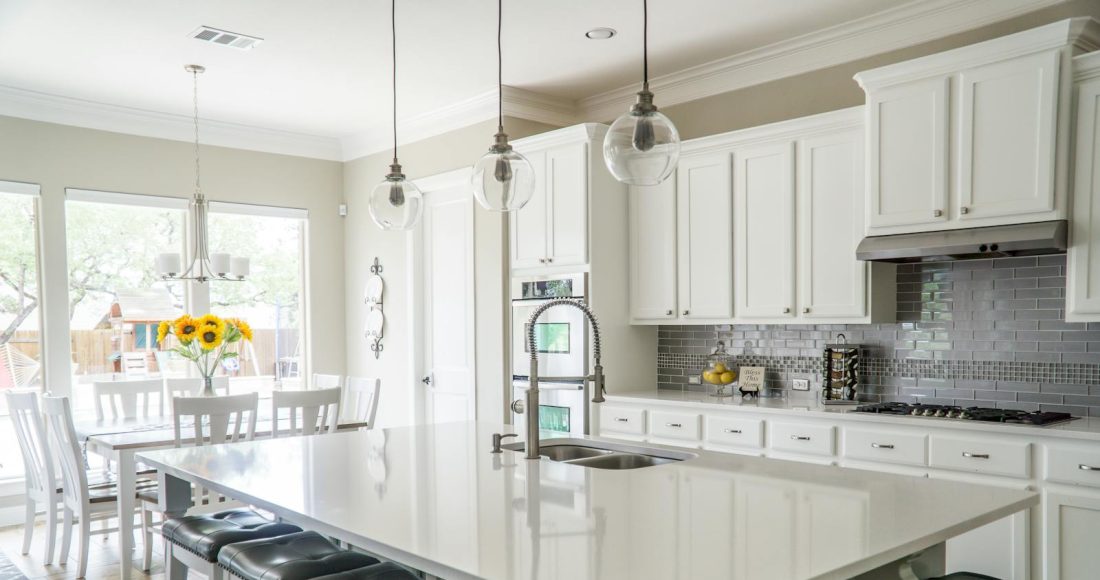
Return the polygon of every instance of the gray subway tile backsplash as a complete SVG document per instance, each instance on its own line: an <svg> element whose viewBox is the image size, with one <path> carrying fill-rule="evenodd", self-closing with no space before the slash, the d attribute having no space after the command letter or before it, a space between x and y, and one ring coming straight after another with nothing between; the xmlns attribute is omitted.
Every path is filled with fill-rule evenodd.
<svg viewBox="0 0 1100 580"><path fill-rule="evenodd" d="M767 366L766 381L769 388L787 389L792 378L809 376L819 387L821 349L843 332L849 342L864 345L860 399L871 401L939 402L1032 410L1064 410L1080 416L1100 416L1100 323L1065 323L1065 255L899 265L896 324L835 325L726 325L660 326L658 333L658 387L672 389L706 389L703 385L689 384L688 377L699 373L705 358L721 340L740 366Z"/></svg>

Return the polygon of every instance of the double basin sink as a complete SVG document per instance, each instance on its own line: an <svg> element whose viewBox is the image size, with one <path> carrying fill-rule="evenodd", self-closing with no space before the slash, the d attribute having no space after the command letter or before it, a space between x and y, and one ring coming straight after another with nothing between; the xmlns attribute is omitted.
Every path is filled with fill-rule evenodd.
<svg viewBox="0 0 1100 580"><path fill-rule="evenodd" d="M617 470L642 468L686 460L696 457L693 453L673 451L583 439L557 438L542 440L540 446L540 455L552 461L591 468ZM501 446L506 449L525 453L525 443L519 442Z"/></svg>

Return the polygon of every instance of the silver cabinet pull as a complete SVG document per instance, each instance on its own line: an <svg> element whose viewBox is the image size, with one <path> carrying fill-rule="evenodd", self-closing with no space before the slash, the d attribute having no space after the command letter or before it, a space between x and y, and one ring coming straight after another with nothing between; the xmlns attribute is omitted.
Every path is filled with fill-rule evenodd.
<svg viewBox="0 0 1100 580"><path fill-rule="evenodd" d="M1079 464L1079 468L1080 470L1091 471L1100 471L1100 467L1085 465L1087 464Z"/></svg>
<svg viewBox="0 0 1100 580"><path fill-rule="evenodd" d="M726 433L737 434L741 434L743 430L737 429L731 429L727 428L723 430Z"/></svg>
<svg viewBox="0 0 1100 580"><path fill-rule="evenodd" d="M681 423L665 423L666 427L679 428L683 427Z"/></svg>
<svg viewBox="0 0 1100 580"><path fill-rule="evenodd" d="M963 207L960 207L960 213L964 215L969 213L969 208L965 206L961 206Z"/></svg>
<svg viewBox="0 0 1100 580"><path fill-rule="evenodd" d="M938 209L935 209L933 213L934 217L942 217L943 213L942 210Z"/></svg>
<svg viewBox="0 0 1100 580"><path fill-rule="evenodd" d="M666 311L666 315L670 316L674 315L674 311L670 309Z"/></svg>
<svg viewBox="0 0 1100 580"><path fill-rule="evenodd" d="M546 259L545 258L541 258L540 257L539 262L544 264L546 263Z"/></svg>
<svg viewBox="0 0 1100 580"><path fill-rule="evenodd" d="M629 419L621 417L617 417L616 416L615 421L620 422L624 422L624 423L629 421Z"/></svg>
<svg viewBox="0 0 1100 580"><path fill-rule="evenodd" d="M553 261L553 259L551 258L547 258L546 261L548 263L552 263Z"/></svg>
<svg viewBox="0 0 1100 580"><path fill-rule="evenodd" d="M790 313L792 308L786 307L783 309L783 313L786 314Z"/></svg>
<svg viewBox="0 0 1100 580"><path fill-rule="evenodd" d="M804 307L802 312L805 314L811 313L810 312L810 308L808 307Z"/></svg>
<svg viewBox="0 0 1100 580"><path fill-rule="evenodd" d="M792 440L803 441L807 441L811 440L811 437L809 436L792 435L791 438Z"/></svg>
<svg viewBox="0 0 1100 580"><path fill-rule="evenodd" d="M989 459L991 455L987 454L982 454L967 452L965 451L961 453L963 457L971 458L984 459Z"/></svg>
<svg viewBox="0 0 1100 580"><path fill-rule="evenodd" d="M893 449L895 448L894 444L886 444L874 443L875 442L871 443L871 447L877 449Z"/></svg>
<svg viewBox="0 0 1100 580"><path fill-rule="evenodd" d="M683 313L684 316L689 315L689 310L684 310Z"/></svg>

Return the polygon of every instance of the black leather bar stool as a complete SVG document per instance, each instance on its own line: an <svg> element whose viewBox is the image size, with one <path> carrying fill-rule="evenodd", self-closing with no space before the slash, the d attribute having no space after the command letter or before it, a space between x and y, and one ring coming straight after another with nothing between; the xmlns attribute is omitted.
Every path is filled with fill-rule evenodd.
<svg viewBox="0 0 1100 580"><path fill-rule="evenodd" d="M300 527L289 524L270 521L251 509L241 508L210 514L194 515L168 519L162 526L162 534L166 540L166 565L171 568L179 563L189 569L194 569L205 575L211 580L221 580L223 570L217 565L219 554L227 545L237 542L266 539L301 532Z"/></svg>
<svg viewBox="0 0 1100 580"><path fill-rule="evenodd" d="M251 540L231 544L224 547L217 556L219 565L234 576L248 580L308 580L351 571L377 564L380 560L362 553L343 549L316 532L308 531L285 535L275 538Z"/></svg>
<svg viewBox="0 0 1100 580"><path fill-rule="evenodd" d="M400 566L389 562L372 565L354 570L327 575L312 580L419 580L419 577Z"/></svg>

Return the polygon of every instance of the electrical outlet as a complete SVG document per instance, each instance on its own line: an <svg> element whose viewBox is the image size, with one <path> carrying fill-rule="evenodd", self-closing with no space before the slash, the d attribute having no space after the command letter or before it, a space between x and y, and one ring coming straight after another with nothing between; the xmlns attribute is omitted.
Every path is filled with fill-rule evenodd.
<svg viewBox="0 0 1100 580"><path fill-rule="evenodd" d="M792 389L798 391L810 391L810 383L809 379L803 378L795 378L793 380Z"/></svg>
<svg viewBox="0 0 1100 580"><path fill-rule="evenodd" d="M699 376L689 376L688 379L688 383L691 384L701 384L701 377Z"/></svg>

